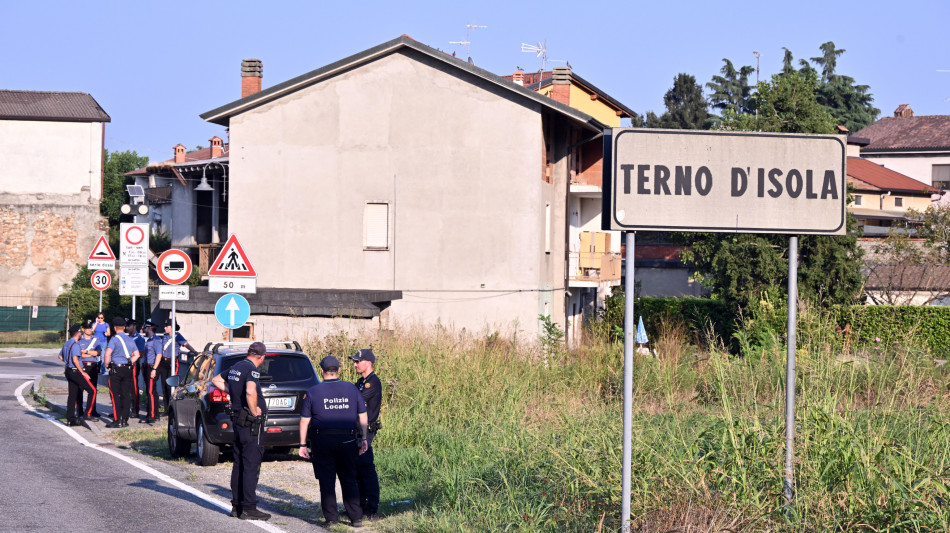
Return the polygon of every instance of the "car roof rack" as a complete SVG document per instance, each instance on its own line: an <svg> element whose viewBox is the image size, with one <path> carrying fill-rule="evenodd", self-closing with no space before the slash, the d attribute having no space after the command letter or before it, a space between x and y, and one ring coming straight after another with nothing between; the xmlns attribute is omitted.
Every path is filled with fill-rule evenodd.
<svg viewBox="0 0 950 533"><path fill-rule="evenodd" d="M229 342L207 343L204 349L205 352L210 352L214 354L219 353L222 348L229 348L248 347L254 342L262 342L270 348L282 345L285 349L303 352L302 346L296 340L280 340L278 341L257 341L235 342Z"/></svg>

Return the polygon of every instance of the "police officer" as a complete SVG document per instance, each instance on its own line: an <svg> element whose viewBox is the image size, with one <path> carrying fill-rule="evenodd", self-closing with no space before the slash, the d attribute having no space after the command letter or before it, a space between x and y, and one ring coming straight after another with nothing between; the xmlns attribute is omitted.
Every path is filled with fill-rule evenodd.
<svg viewBox="0 0 950 533"><path fill-rule="evenodd" d="M92 388L92 394L87 393L86 407L85 412L87 417L99 417L96 404L99 369L99 360L105 347L100 345L99 338L94 335L94 322L90 319L86 319L82 325L82 335L79 340L81 351L81 363L83 369L89 377Z"/></svg>
<svg viewBox="0 0 950 533"><path fill-rule="evenodd" d="M339 522L335 490L335 479L339 476L344 506L353 527L361 527L363 514L356 474L356 461L359 454L365 453L368 448L367 438L368 424L365 401L357 388L352 384L339 379L339 360L333 356L326 356L320 363L323 382L312 387L305 393L301 409L300 434L301 444L300 457L312 460L314 474L320 485L321 505L327 528ZM307 449L306 440L310 440L312 451Z"/></svg>
<svg viewBox="0 0 950 533"><path fill-rule="evenodd" d="M233 365L228 372L226 381L221 373L212 378L212 385L229 394L231 403L234 440L233 464L231 476L232 508L230 516L248 520L267 520L272 516L257 509L257 501L256 491L263 454L263 447L260 442L266 411L266 406L259 380L260 375L258 369L263 362L266 354L266 346L260 342L254 342L249 346L247 358Z"/></svg>
<svg viewBox="0 0 950 533"><path fill-rule="evenodd" d="M81 391L85 391L91 394L91 383L88 376L82 366L81 360L82 352L80 346L81 329L79 324L73 324L69 329L69 338L64 346L62 351L65 361L65 373L68 384L68 391L66 411L68 426L81 426L82 410L82 396Z"/></svg>
<svg viewBox="0 0 950 533"><path fill-rule="evenodd" d="M132 376L133 392L131 404L132 414L133 418L138 418L140 407L140 402L141 392L144 387L140 388L139 384L140 368L146 348L146 339L140 334L137 319L127 319L126 328L126 332L133 341L140 354L139 360L132 367Z"/></svg>
<svg viewBox="0 0 950 533"><path fill-rule="evenodd" d="M125 333L126 319L117 316L113 321L116 333L111 340L105 352L104 361L109 373L109 386L113 404L113 422L105 426L109 428L127 427L130 413L130 404L133 387L132 378L132 367L138 359L140 355L134 341Z"/></svg>
<svg viewBox="0 0 950 533"><path fill-rule="evenodd" d="M141 374L144 382L145 412L146 418L138 422L151 424L156 422L159 414L157 403L157 386L160 382L164 388L168 385L163 381L168 378L167 365L162 365L164 346L163 337L155 334L155 326L150 320L146 320L142 326L147 338L146 343L145 356L141 358L143 361L140 366L142 370Z"/></svg>
<svg viewBox="0 0 950 533"><path fill-rule="evenodd" d="M180 360L180 348L184 347L193 352L197 352L188 341L180 332L180 324L175 324L173 329L172 319L168 319L165 324L165 334L166 344L174 349L166 355L166 359L162 362L169 365L169 375L179 375L181 368L179 364ZM164 394L165 413L168 412L169 399L168 394ZM173 344L167 344L170 339L174 339Z"/></svg>
<svg viewBox="0 0 950 533"><path fill-rule="evenodd" d="M375 468L372 442L376 433L382 427L379 418L382 397L380 380L374 372L376 357L371 349L361 349L355 354L350 357L356 370L361 376L354 384L361 393L366 404L368 424L367 452L358 456L356 464L361 506L364 516L371 520L378 518L379 496L380 490L378 476Z"/></svg>

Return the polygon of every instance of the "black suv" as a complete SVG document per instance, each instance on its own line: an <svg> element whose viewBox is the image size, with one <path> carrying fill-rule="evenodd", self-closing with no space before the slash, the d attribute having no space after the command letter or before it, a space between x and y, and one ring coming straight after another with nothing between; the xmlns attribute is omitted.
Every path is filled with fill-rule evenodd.
<svg viewBox="0 0 950 533"><path fill-rule="evenodd" d="M219 390L210 383L213 376L226 372L235 364L246 357L249 343L221 343L208 346L194 358L185 376L171 376L167 383L176 388L170 403L168 421L168 447L173 458L189 455L193 441L197 443L198 463L204 467L217 464L221 448L233 446L232 421L227 411L230 400L228 394ZM264 446L280 448L285 452L299 444L300 409L305 391L318 383L317 374L310 359L295 341L264 343L278 348L270 348L259 370L261 388L266 402L268 414L261 438Z"/></svg>

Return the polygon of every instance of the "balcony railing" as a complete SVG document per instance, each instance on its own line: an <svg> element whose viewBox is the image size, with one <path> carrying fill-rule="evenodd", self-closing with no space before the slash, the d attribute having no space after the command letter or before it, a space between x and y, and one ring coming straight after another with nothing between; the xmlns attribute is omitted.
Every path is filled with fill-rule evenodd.
<svg viewBox="0 0 950 533"><path fill-rule="evenodd" d="M577 281L616 281L621 279L622 271L622 258L620 254L612 253L586 252L568 252L569 279Z"/></svg>
<svg viewBox="0 0 950 533"><path fill-rule="evenodd" d="M171 202L172 198L172 186L166 186L164 187L150 187L146 189L146 202L150 205L166 204Z"/></svg>

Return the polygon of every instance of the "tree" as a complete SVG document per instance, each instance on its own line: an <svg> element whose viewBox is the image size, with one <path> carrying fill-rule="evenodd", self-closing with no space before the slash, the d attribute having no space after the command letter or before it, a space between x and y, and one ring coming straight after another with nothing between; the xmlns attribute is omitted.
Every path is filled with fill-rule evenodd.
<svg viewBox="0 0 950 533"><path fill-rule="evenodd" d="M907 217L921 224L917 229L917 236L926 240L924 246L933 251L933 255L929 257L930 261L943 264L950 264L950 205L945 204L929 205L923 212L908 208Z"/></svg>
<svg viewBox="0 0 950 533"><path fill-rule="evenodd" d="M725 234L703 233L681 235L682 243L689 245L682 255L684 261L703 275L706 283L712 287L714 295L737 310L755 305L763 293L787 284L787 236L762 234ZM752 100L753 107L759 111L759 118L747 113L734 114L727 110L721 127L732 130L801 133L833 133L834 122L827 110L817 103L817 77L814 72L791 71L773 76L770 82L761 82ZM855 220L848 214L848 234L841 236L802 236L799 246L799 293L801 297L824 305L854 303L863 285L860 269L862 252L857 245Z"/></svg>
<svg viewBox="0 0 950 533"><path fill-rule="evenodd" d="M148 165L148 157L139 157L135 151L129 151L121 152L116 151L106 154L104 188L102 200L100 204L100 211L101 215L108 218L110 226L118 226L121 216L120 208L123 204L128 203L129 198L125 186L130 182L123 174Z"/></svg>
<svg viewBox="0 0 950 533"><path fill-rule="evenodd" d="M711 82L705 84L712 92L708 98L713 107L722 110L731 109L734 114L747 113L751 111L749 100L752 87L748 82L748 76L756 70L751 66L743 66L737 71L730 60L723 58L724 64L720 71L722 75L714 75Z"/></svg>
<svg viewBox="0 0 950 533"><path fill-rule="evenodd" d="M701 86L697 84L695 77L681 72L674 79L673 87L667 91L663 98L667 111L660 118L661 127L675 129L707 129L710 116L708 110L708 103L704 97Z"/></svg>

